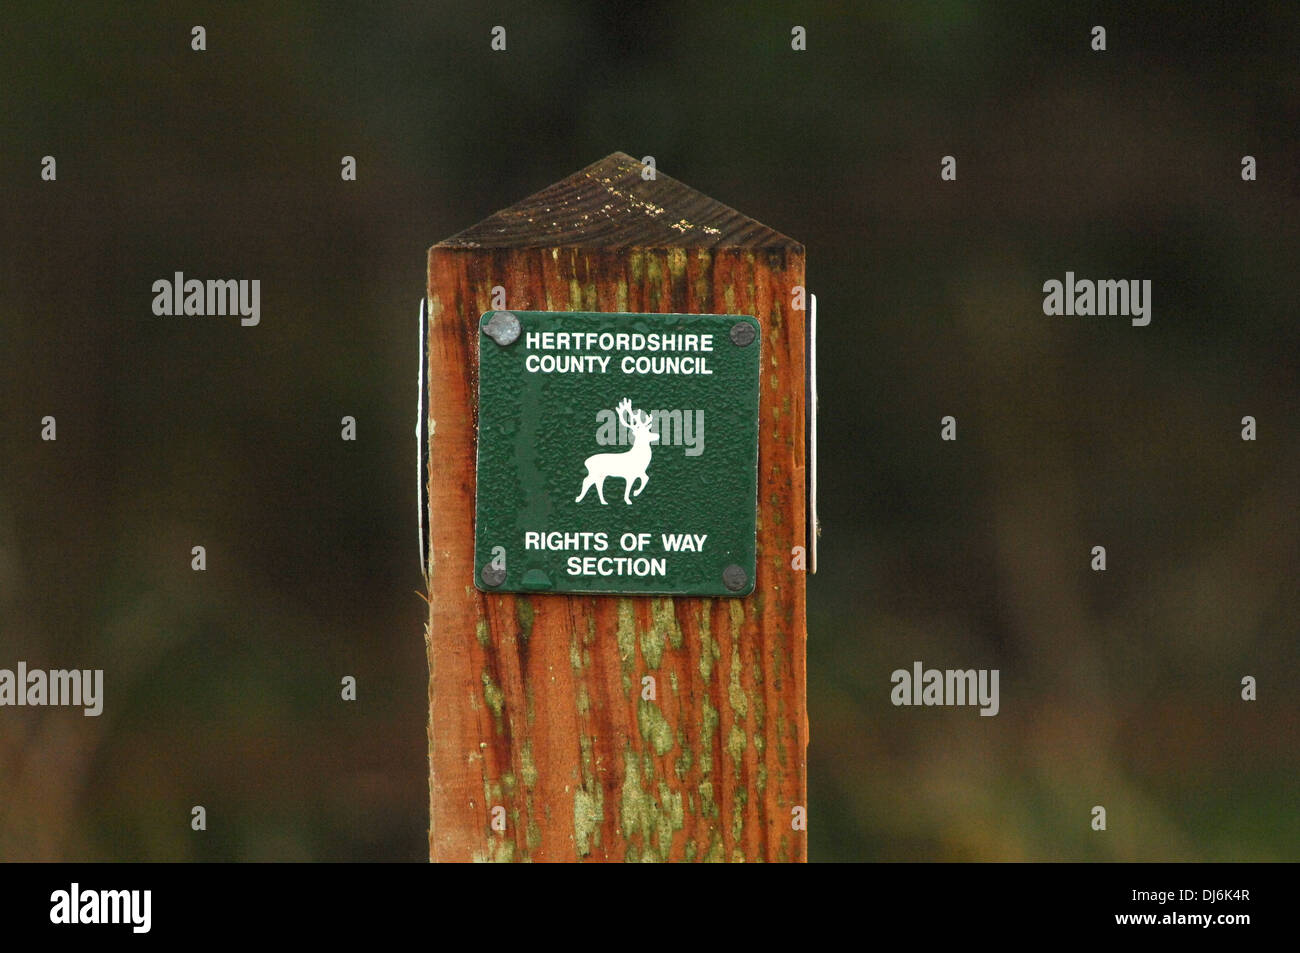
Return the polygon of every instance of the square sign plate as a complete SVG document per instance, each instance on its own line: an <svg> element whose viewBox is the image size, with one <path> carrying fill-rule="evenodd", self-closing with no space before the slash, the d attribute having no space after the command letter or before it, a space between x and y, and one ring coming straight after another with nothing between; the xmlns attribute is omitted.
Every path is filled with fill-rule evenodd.
<svg viewBox="0 0 1300 953"><path fill-rule="evenodd" d="M475 583L483 591L744 596L754 589L760 348L759 324L752 316L492 311L480 320Z"/></svg>

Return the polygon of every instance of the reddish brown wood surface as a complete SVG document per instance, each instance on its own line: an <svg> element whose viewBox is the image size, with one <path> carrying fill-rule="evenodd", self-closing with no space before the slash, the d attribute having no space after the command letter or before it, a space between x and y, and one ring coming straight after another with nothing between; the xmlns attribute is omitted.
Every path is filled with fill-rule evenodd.
<svg viewBox="0 0 1300 953"><path fill-rule="evenodd" d="M428 281L430 316L430 462L429 662L430 858L436 861L505 860L805 860L807 833L792 826L792 809L806 806L805 577L792 566L792 548L805 545L804 311L791 311L792 289L805 283L803 246L659 173L654 182L642 179L640 162L617 153L429 250ZM508 309L753 314L763 328L756 589L743 599L487 594L473 586L477 323L497 285L505 287ZM642 677L656 678L657 700L642 701ZM505 831L492 829L493 807L505 808Z"/></svg>

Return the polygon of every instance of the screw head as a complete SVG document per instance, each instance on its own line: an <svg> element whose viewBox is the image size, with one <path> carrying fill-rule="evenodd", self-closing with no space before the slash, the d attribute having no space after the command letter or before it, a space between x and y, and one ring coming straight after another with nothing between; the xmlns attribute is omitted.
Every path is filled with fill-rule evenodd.
<svg viewBox="0 0 1300 953"><path fill-rule="evenodd" d="M755 339L756 334L753 326L747 322L737 322L730 330L730 338L733 343L740 347L745 347L751 344Z"/></svg>
<svg viewBox="0 0 1300 953"><path fill-rule="evenodd" d="M482 327L483 332L501 346L506 346L513 343L520 336L521 326L519 320L513 313L498 310Z"/></svg>
<svg viewBox="0 0 1300 953"><path fill-rule="evenodd" d="M732 591L738 591L744 588L748 581L747 574L743 568L735 564L731 564L723 570L723 581L726 588Z"/></svg>
<svg viewBox="0 0 1300 953"><path fill-rule="evenodd" d="M485 585L494 588L502 585L506 577L506 571L489 564L482 569L480 576Z"/></svg>

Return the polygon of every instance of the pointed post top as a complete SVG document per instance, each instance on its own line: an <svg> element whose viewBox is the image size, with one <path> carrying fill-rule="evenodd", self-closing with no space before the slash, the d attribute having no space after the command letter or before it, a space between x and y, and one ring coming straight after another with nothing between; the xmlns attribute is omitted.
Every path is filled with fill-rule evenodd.
<svg viewBox="0 0 1300 953"><path fill-rule="evenodd" d="M528 247L745 248L755 250L803 250L798 242L656 170L652 179L643 176L643 163L623 152L614 153L437 244L437 248L521 248Z"/></svg>

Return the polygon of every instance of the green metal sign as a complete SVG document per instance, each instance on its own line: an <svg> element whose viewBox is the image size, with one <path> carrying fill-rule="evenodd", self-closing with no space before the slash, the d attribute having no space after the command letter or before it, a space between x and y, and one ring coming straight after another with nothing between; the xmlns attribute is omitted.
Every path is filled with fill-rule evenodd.
<svg viewBox="0 0 1300 953"><path fill-rule="evenodd" d="M493 311L480 320L475 584L484 591L744 596L754 587L757 490L758 408L761 337L757 320L751 316Z"/></svg>

